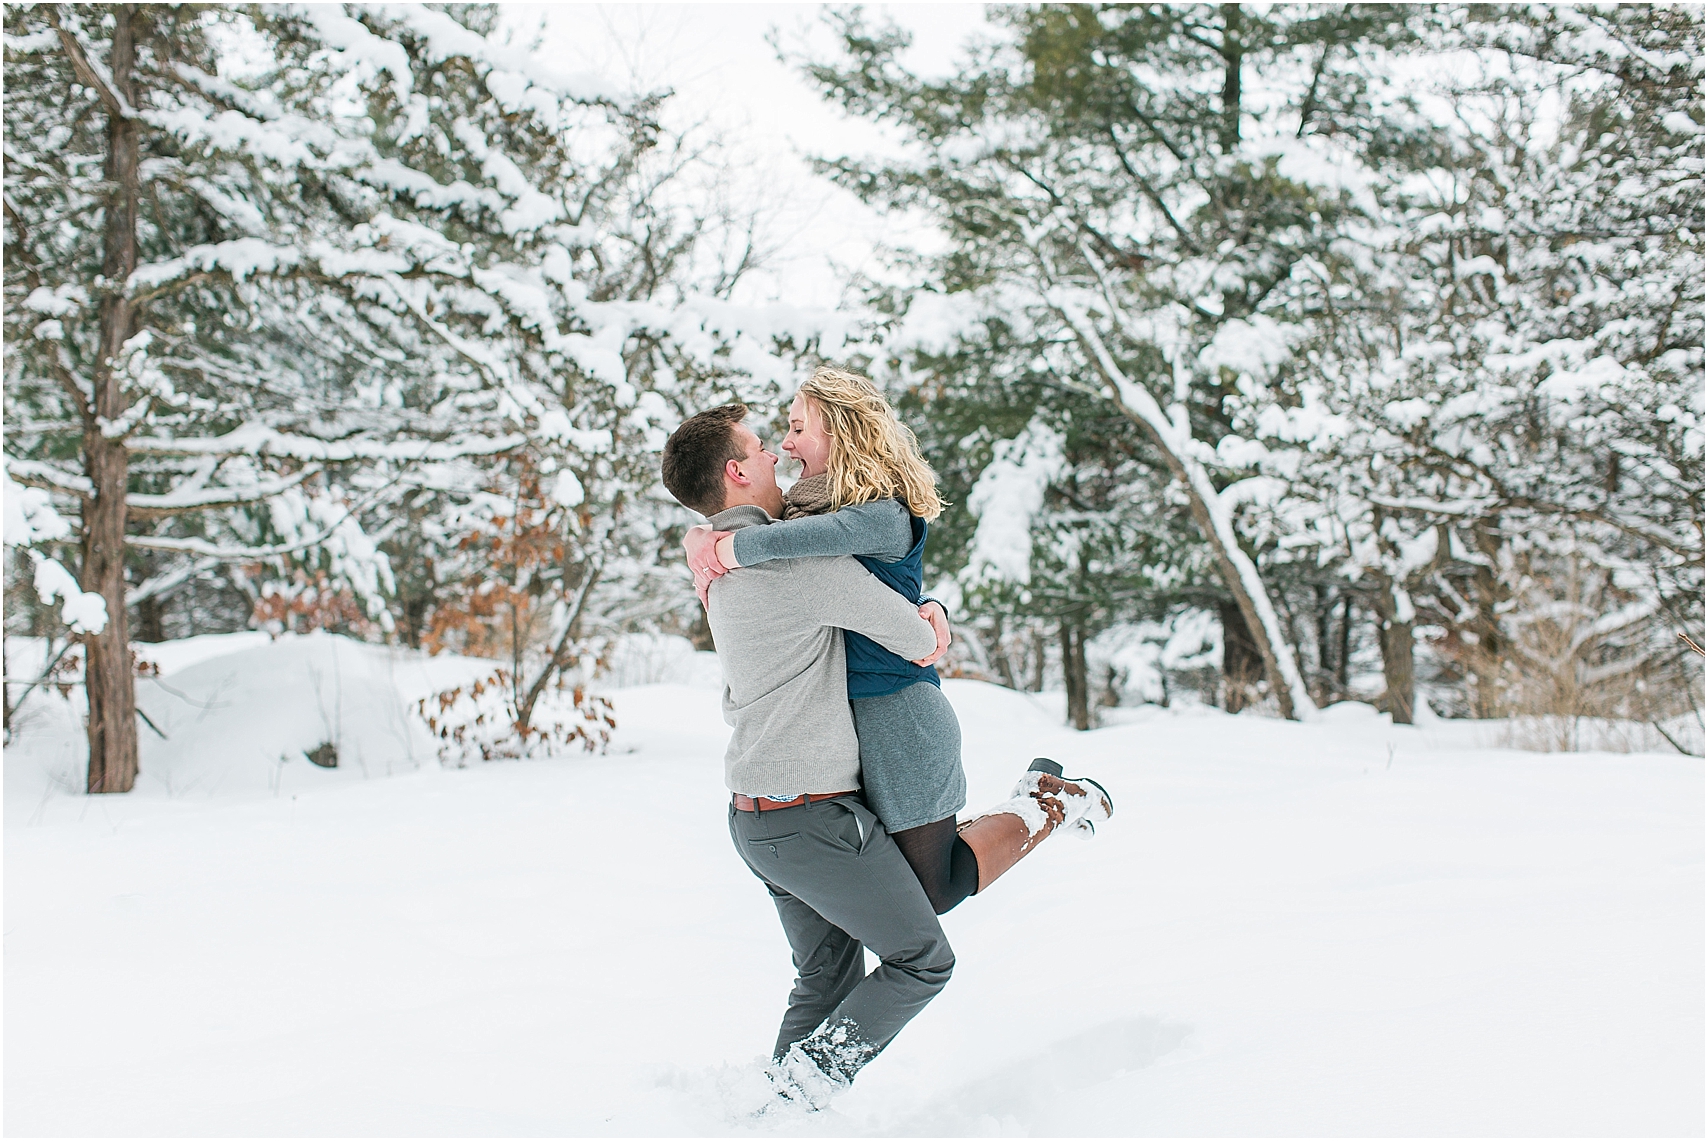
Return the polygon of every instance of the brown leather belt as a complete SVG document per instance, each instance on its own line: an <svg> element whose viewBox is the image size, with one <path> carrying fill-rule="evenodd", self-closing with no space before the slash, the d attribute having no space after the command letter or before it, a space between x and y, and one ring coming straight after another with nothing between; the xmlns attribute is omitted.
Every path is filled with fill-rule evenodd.
<svg viewBox="0 0 1708 1141"><path fill-rule="evenodd" d="M767 798L754 798L738 793L733 795L734 807L741 811L758 812L793 807L844 796L854 795L857 789L825 794L804 794L793 799L785 801L773 801Z"/></svg>

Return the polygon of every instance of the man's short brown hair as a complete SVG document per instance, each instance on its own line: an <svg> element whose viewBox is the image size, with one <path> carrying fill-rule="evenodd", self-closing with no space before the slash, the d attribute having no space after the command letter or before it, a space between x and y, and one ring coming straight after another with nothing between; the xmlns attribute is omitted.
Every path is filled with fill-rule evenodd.
<svg viewBox="0 0 1708 1141"><path fill-rule="evenodd" d="M669 492L683 505L708 517L722 510L725 502L724 469L728 461L746 459L746 450L733 431L734 426L743 420L749 411L744 403L730 403L701 412L684 421L666 441L662 459L662 481Z"/></svg>

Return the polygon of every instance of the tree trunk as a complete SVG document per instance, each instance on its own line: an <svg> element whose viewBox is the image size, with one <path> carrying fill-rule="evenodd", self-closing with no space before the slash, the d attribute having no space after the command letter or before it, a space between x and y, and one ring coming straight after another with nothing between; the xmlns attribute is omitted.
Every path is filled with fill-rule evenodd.
<svg viewBox="0 0 1708 1141"><path fill-rule="evenodd" d="M84 635L89 754L87 789L90 794L130 792L139 770L134 681L129 649L123 568L129 457L122 439L109 439L100 431L100 423L118 421L126 410L122 379L115 370L123 344L136 333L137 313L123 289L137 262L137 225L139 190L139 123L109 108L106 175L111 196L103 212L105 246L103 270L107 291L100 303L100 355L94 370L95 422L86 427L83 444L84 460L94 493L83 501L82 588L105 598L108 622L98 634ZM109 67L114 89L133 107L137 104L133 79L135 23L145 17L130 5L113 7L115 23Z"/></svg>
<svg viewBox="0 0 1708 1141"><path fill-rule="evenodd" d="M1032 675L1030 685L1030 692L1042 692L1045 680L1046 660L1046 645L1044 636L1041 631L1033 630Z"/></svg>
<svg viewBox="0 0 1708 1141"><path fill-rule="evenodd" d="M1231 154L1238 148L1240 137L1241 87L1241 73L1243 62L1243 46L1241 42L1242 20L1240 4L1226 3L1221 6L1224 24L1221 53L1224 64L1223 88L1221 95L1221 122L1219 126L1220 149L1225 154Z"/></svg>
<svg viewBox="0 0 1708 1141"><path fill-rule="evenodd" d="M1264 662L1239 605L1230 600L1219 603L1219 614L1223 629L1223 664L1224 708L1231 713L1237 713L1255 701L1257 683L1264 678Z"/></svg>
<svg viewBox="0 0 1708 1141"><path fill-rule="evenodd" d="M1000 615L995 618L994 626L985 637L987 655L996 666L1003 686L1015 690L1019 689L1018 680L1010 656L1004 643L1004 627Z"/></svg>
<svg viewBox="0 0 1708 1141"><path fill-rule="evenodd" d="M695 650L703 652L715 651L716 647L705 609L697 606L694 621L690 627L687 635Z"/></svg>
<svg viewBox="0 0 1708 1141"><path fill-rule="evenodd" d="M1316 636L1317 667L1314 673L1313 697L1321 707L1333 702L1331 641L1334 615L1334 600L1325 586L1318 584L1313 586L1314 607L1313 614Z"/></svg>
<svg viewBox="0 0 1708 1141"><path fill-rule="evenodd" d="M1399 587L1383 576L1380 589L1376 593L1375 604L1389 711L1394 724L1412 724L1414 707L1414 677L1413 636L1414 620L1409 598L1404 597Z"/></svg>
<svg viewBox="0 0 1708 1141"><path fill-rule="evenodd" d="M1062 619L1060 630L1068 720L1077 730L1084 731L1092 727L1087 668L1085 653L1085 632L1071 619Z"/></svg>
<svg viewBox="0 0 1708 1141"><path fill-rule="evenodd" d="M138 619L137 640L146 643L158 643L167 640L164 631L164 615L166 607L165 601L158 596L150 596L137 603Z"/></svg>
<svg viewBox="0 0 1708 1141"><path fill-rule="evenodd" d="M1338 655L1335 674L1339 694L1343 696L1347 693L1349 678L1350 639L1352 626L1354 601L1352 595L1349 591L1343 599Z"/></svg>
<svg viewBox="0 0 1708 1141"><path fill-rule="evenodd" d="M1472 542L1483 559L1474 567L1468 584L1476 613L1466 628L1475 638L1476 651L1473 657L1475 678L1472 694L1473 715L1479 719L1505 715L1499 680L1501 664L1508 654L1507 641L1498 616L1512 596L1511 590L1493 569L1499 565L1504 541L1501 535L1499 516L1477 520L1471 529Z"/></svg>
<svg viewBox="0 0 1708 1141"><path fill-rule="evenodd" d="M1106 666L1102 692L1098 702L1099 706L1109 708L1119 708L1124 679L1123 675L1113 663Z"/></svg>
<svg viewBox="0 0 1708 1141"><path fill-rule="evenodd" d="M427 615L433 599L431 587L418 592L400 583L399 595L400 611L400 629L408 648L416 650L420 649L427 622Z"/></svg>
<svg viewBox="0 0 1708 1141"><path fill-rule="evenodd" d="M10 744L11 734L11 720L14 710L11 693L11 682L7 676L9 672L9 662L0 666L0 711L4 712L0 719L0 724L3 728L5 742ZM0 657L4 657L4 640L0 637Z"/></svg>
<svg viewBox="0 0 1708 1141"><path fill-rule="evenodd" d="M1250 580L1257 582L1256 569L1230 534L1222 535L1211 510L1203 496L1189 491L1189 507L1203 534L1216 536L1210 543L1223 582L1233 594L1250 642L1263 664L1263 671L1277 697L1282 716L1288 720L1297 719L1299 707L1314 708L1283 638L1268 598L1259 582L1255 589L1249 589L1240 562L1250 569ZM1283 667L1281 655L1289 655Z"/></svg>
<svg viewBox="0 0 1708 1141"><path fill-rule="evenodd" d="M1082 309L1057 299L1051 302L1067 320L1110 387L1112 400L1120 411L1143 430L1158 449L1185 492L1195 524L1211 549L1220 577L1239 608L1283 717L1291 721L1310 714L1316 708L1295 662L1256 566L1240 547L1225 508L1203 464L1196 459L1184 407L1176 407L1176 417L1165 413L1149 390L1124 372Z"/></svg>
<svg viewBox="0 0 1708 1141"><path fill-rule="evenodd" d="M588 599L602 576L604 563L602 557L596 564L581 567L581 581L576 584L576 595L564 630L549 659L540 674L517 701L517 730L524 741L531 730L531 717L537 702L549 683L570 664L569 650L580 640L582 619ZM522 684L523 648L518 640L514 654L517 672L514 683L519 694Z"/></svg>

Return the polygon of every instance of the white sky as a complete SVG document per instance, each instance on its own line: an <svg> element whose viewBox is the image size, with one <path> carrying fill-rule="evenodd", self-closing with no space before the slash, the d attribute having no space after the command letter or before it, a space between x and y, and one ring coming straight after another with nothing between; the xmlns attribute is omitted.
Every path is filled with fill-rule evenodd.
<svg viewBox="0 0 1708 1141"><path fill-rule="evenodd" d="M782 247L765 272L745 284L747 300L784 299L794 304L829 307L841 300L850 269L869 266L874 243L900 238L902 222L879 215L810 171L802 156L859 154L886 149L883 135L870 124L848 119L818 96L796 71L779 61L767 38L774 31L786 47L801 48L810 40L822 48L831 42L822 20L828 7L815 4L508 4L506 15L520 27L543 27L544 49L570 67L587 69L633 89L672 88L676 93L666 119L675 124L705 119L722 133L733 153L738 191L775 209L771 234ZM975 3L867 5L869 21L894 20L915 35L905 62L917 72L947 74L967 41L984 27L984 5Z"/></svg>

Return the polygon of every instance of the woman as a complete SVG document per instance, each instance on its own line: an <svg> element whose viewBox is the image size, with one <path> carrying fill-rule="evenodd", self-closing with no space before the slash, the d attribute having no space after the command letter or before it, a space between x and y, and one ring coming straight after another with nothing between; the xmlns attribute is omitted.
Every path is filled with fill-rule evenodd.
<svg viewBox="0 0 1708 1141"><path fill-rule="evenodd" d="M928 660L908 662L854 632L845 632L849 696L860 747L863 794L918 876L939 915L986 886L1059 825L1072 824L1088 832L1113 810L1106 793L1092 781L1097 794L1061 779L1061 768L1044 758L1035 763L1007 802L957 829L955 813L965 805L966 781L960 758L960 725ZM931 470L920 455L916 440L871 381L851 372L821 366L802 386L791 405L784 451L802 464L801 476L786 496L786 521L730 533L695 527L686 544L703 602L710 579L737 568L777 558L854 555L876 576L917 605L922 601L923 553L929 526L943 510Z"/></svg>

